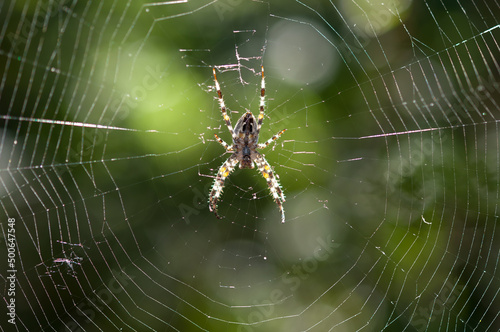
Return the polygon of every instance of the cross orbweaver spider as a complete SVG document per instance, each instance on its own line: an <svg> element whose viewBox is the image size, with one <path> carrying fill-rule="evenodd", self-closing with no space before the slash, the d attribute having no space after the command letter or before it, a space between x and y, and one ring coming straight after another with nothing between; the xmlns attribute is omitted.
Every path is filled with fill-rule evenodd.
<svg viewBox="0 0 500 332"><path fill-rule="evenodd" d="M248 111L240 117L237 122L234 131L231 124L217 79L215 68L213 68L214 81L223 118L232 136L232 145L229 145L215 134L215 138L227 151L232 154L222 165L219 169L213 184L211 192L209 196L209 210L214 212L216 217L220 219L220 217L217 213L217 203L222 193L224 186L224 181L234 169L239 162L239 168L254 168L254 162L259 171L266 180L272 195L279 208L281 215L281 222L285 223L285 218L283 206L285 199L281 186L271 167L262 154L260 154L256 149L263 149L276 140L284 133L286 129L284 129L272 137L264 143L258 143L258 138L263 120L264 116L265 94L265 88L264 69L262 65L261 70L262 74L260 100L260 112L257 121L252 113Z"/></svg>

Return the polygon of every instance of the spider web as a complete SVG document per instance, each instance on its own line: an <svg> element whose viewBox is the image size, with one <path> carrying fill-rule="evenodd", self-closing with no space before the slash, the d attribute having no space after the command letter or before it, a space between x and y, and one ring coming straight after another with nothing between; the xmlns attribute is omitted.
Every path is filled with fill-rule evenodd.
<svg viewBox="0 0 500 332"><path fill-rule="evenodd" d="M171 1L161 2L40 0L25 2L8 1L0 3L0 198L2 311L0 329L22 331L277 331L496 331L500 328L498 218L500 183L499 111L500 7L497 1L350 0L332 1ZM266 108L260 143L286 127L284 135L263 151L284 188L286 223L281 224L279 212L263 177L255 170L235 170L226 181L219 207L220 221L208 210L208 194L217 170L228 156L213 135L231 142L217 102L211 70L215 67L233 125L247 109L258 115L261 65L266 73Z"/></svg>

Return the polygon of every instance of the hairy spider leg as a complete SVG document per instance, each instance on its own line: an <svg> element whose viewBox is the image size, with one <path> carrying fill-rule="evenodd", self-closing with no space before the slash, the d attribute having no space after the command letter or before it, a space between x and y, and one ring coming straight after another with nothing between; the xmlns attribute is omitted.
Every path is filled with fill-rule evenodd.
<svg viewBox="0 0 500 332"><path fill-rule="evenodd" d="M264 69L262 65L261 67L261 73L262 77L261 84L260 109L257 125L257 134L261 133L260 132L261 126L263 122L264 115L265 97L265 80ZM261 149L266 147L273 141L278 139L286 130L287 129L284 129L264 143L258 143L257 148Z"/></svg>
<svg viewBox="0 0 500 332"><path fill-rule="evenodd" d="M260 108L257 125L257 134L261 133L260 132L261 126L263 122L264 115L265 97L265 83L264 68L265 67L261 66L261 73L262 77L261 82L261 92L259 110Z"/></svg>
<svg viewBox="0 0 500 332"><path fill-rule="evenodd" d="M278 133L270 138L270 139L263 143L258 143L257 148L260 149L266 148L269 144L276 140L280 138L280 137L286 130L285 128Z"/></svg>
<svg viewBox="0 0 500 332"><path fill-rule="evenodd" d="M275 201L279 208L281 215L281 222L284 223L285 221L285 217L283 205L283 202L285 202L285 197L282 190L281 186L278 180L275 176L270 165L264 157L264 156L259 153L258 152L255 161L258 169L261 174L266 180L270 191Z"/></svg>
<svg viewBox="0 0 500 332"><path fill-rule="evenodd" d="M223 118L234 140L234 138L236 138L230 119L226 111L226 108L225 103L223 99L222 93L220 89L220 86L217 79L216 74L215 68L213 68L214 82L215 82L218 98Z"/></svg>
<svg viewBox="0 0 500 332"><path fill-rule="evenodd" d="M234 169L237 164L238 164L238 160L235 155L230 156L220 168L218 172L212 188L211 192L209 196L209 207L210 211L214 212L217 218L221 219L217 212L217 204L218 200L222 193L224 186L225 180Z"/></svg>
<svg viewBox="0 0 500 332"><path fill-rule="evenodd" d="M217 141L224 147L226 151L234 151L232 144L231 146L229 145L216 134L213 135L215 136Z"/></svg>

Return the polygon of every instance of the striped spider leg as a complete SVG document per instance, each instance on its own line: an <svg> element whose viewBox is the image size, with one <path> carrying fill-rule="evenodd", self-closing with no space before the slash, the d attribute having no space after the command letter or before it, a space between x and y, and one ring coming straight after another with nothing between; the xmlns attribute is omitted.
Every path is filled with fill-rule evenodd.
<svg viewBox="0 0 500 332"><path fill-rule="evenodd" d="M284 133L286 129L281 131L263 143L258 143L258 138L263 121L264 116L265 96L265 85L264 70L261 66L261 88L259 110L259 114L257 120L251 112L247 112L240 117L234 129L229 118L216 75L215 68L213 70L214 79L222 115L228 129L232 136L232 145L229 145L215 134L216 140L224 147L226 151L232 154L223 164L218 171L209 196L209 210L215 213L218 219L220 217L217 213L217 203L223 191L225 180L234 169L239 162L239 168L254 168L256 164L259 171L266 180L271 193L280 210L282 223L285 223L285 218L283 206L285 199L278 177L274 175L272 168L263 156L256 149L263 149L276 140Z"/></svg>
<svg viewBox="0 0 500 332"><path fill-rule="evenodd" d="M219 219L221 219L217 212L217 203L223 191L224 185L225 180L234 169L239 162L234 154L228 158L219 169L215 180L213 184L211 192L209 198L209 210L215 213L216 217Z"/></svg>
<svg viewBox="0 0 500 332"><path fill-rule="evenodd" d="M272 168L264 157L264 156L259 153L258 152L255 161L258 169L266 180L271 193L280 211L281 215L281 222L284 223L285 221L285 217L283 205L283 202L285 202L285 197L282 190L281 186L277 178L274 174Z"/></svg>

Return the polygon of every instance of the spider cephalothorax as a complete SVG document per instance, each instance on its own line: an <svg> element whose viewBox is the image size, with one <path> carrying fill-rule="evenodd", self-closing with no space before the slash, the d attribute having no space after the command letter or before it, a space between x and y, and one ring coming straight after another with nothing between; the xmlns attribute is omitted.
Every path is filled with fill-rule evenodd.
<svg viewBox="0 0 500 332"><path fill-rule="evenodd" d="M217 217L220 218L217 212L217 202L221 195L223 190L225 180L234 169L237 164L240 163L240 168L254 168L254 162L259 171L266 180L272 195L280 210L281 214L281 221L285 223L283 204L285 197L277 178L274 174L271 167L262 154L256 150L267 147L272 142L278 139L286 129L284 129L264 143L258 143L258 138L264 117L265 91L264 69L261 67L262 78L261 83L260 112L257 120L251 112L247 112L241 116L233 130L229 116L227 114L225 105L216 75L215 68L213 70L214 80L223 117L232 136L232 145L229 145L215 134L216 139L226 150L232 154L223 164L220 168L215 179L209 198L209 209L214 212Z"/></svg>

